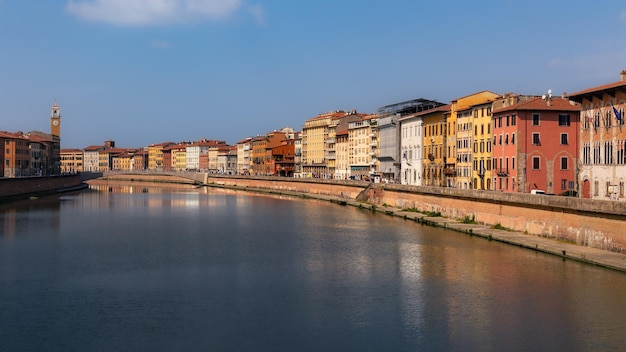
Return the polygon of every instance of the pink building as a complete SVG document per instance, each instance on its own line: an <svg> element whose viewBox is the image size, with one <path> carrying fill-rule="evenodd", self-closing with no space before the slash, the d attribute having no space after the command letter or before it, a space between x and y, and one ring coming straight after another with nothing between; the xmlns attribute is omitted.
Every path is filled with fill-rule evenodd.
<svg viewBox="0 0 626 352"><path fill-rule="evenodd" d="M576 187L579 141L580 104L561 97L552 97L546 98L537 97L494 110L493 115L493 147L492 151L493 179L495 191L529 193L536 188L550 194L563 194L568 191L574 191Z"/></svg>

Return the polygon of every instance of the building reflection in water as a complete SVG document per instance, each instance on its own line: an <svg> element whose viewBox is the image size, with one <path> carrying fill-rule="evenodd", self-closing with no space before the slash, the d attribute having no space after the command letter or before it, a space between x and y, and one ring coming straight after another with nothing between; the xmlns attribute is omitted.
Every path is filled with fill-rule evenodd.
<svg viewBox="0 0 626 352"><path fill-rule="evenodd" d="M62 203L73 199L71 194L57 196L52 196L12 202L0 205L0 228L2 228L1 237L11 239L18 235L23 236L37 235L41 233L58 233L61 225L60 214L60 208ZM20 233L17 234L18 228Z"/></svg>

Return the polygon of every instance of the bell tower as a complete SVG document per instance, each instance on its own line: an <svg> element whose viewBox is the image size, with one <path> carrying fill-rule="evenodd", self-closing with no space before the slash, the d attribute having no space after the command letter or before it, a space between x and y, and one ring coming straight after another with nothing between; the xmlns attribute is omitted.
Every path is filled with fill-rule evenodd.
<svg viewBox="0 0 626 352"><path fill-rule="evenodd" d="M60 109L56 102L52 105L51 112L51 133L53 136L60 137L60 126L61 120Z"/></svg>

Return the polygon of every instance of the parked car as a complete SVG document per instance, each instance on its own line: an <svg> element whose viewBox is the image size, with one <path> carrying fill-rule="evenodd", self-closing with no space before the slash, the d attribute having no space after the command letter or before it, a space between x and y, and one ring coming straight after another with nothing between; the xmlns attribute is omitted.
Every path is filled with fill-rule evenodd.
<svg viewBox="0 0 626 352"><path fill-rule="evenodd" d="M537 189L533 189L532 191L531 189L531 194L536 195L546 195L545 191Z"/></svg>

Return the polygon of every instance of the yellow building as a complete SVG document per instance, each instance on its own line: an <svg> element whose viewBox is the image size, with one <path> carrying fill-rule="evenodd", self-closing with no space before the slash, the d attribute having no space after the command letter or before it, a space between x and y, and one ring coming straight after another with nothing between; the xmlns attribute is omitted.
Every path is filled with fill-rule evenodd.
<svg viewBox="0 0 626 352"><path fill-rule="evenodd" d="M61 149L60 153L61 165L61 173L72 173L83 172L83 151L79 149Z"/></svg>
<svg viewBox="0 0 626 352"><path fill-rule="evenodd" d="M163 148L174 144L170 142L163 142L165 143L153 144L148 147L148 170L163 170Z"/></svg>
<svg viewBox="0 0 626 352"><path fill-rule="evenodd" d="M490 157L490 152L485 151L479 155L474 155L474 134L477 130L479 138L478 143L481 139L485 142L491 140L491 134L486 132L491 123L491 104L499 95L489 91L481 91L452 101L450 115L446 124L447 129L446 140L446 158L445 173L447 186L465 189L478 189L481 184L476 184L474 179L490 180L491 171L486 168L474 170L474 157L482 158L486 162ZM482 135L475 127L484 126ZM482 184L487 190L487 184Z"/></svg>
<svg viewBox="0 0 626 352"><path fill-rule="evenodd" d="M444 186L444 172L445 158L446 136L446 120L450 112L450 105L443 106L421 112L423 121L424 130L422 135L424 139L422 143L423 147L422 163L423 169L423 180L422 184L425 186Z"/></svg>
<svg viewBox="0 0 626 352"><path fill-rule="evenodd" d="M171 169L174 171L182 171L186 170L187 164L187 144L179 144L168 147L171 151Z"/></svg>
<svg viewBox="0 0 626 352"><path fill-rule="evenodd" d="M132 170L132 153L128 151L126 151L112 157L112 168L113 170L124 171L128 171Z"/></svg>
<svg viewBox="0 0 626 352"><path fill-rule="evenodd" d="M330 173L329 165L336 165L333 163L329 163L327 158L331 155L326 150L328 145L334 145L335 142L330 138L329 130L332 123L336 126L337 122L332 122L352 113L341 111L334 111L328 113L322 114L310 119L306 120L302 132L302 175L305 177L322 177L320 178L333 177Z"/></svg>

